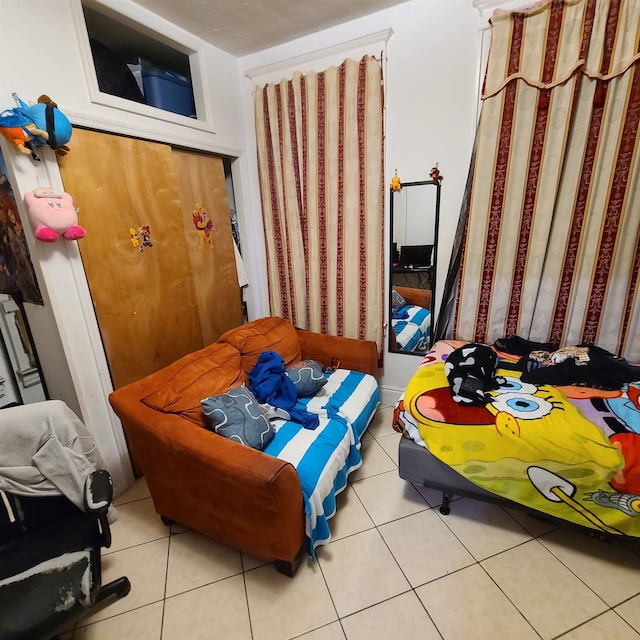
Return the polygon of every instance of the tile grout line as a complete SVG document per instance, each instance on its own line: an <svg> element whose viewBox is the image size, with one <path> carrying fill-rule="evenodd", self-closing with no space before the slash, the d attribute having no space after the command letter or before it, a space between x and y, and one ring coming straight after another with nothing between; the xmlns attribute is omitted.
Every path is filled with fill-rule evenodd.
<svg viewBox="0 0 640 640"><path fill-rule="evenodd" d="M424 584L431 584L443 578L461 571L477 564L496 586L514 608L528 626L540 637L538 632L510 598L500 587L482 565L482 561L477 559L476 557L464 542L448 524L446 520L447 516L438 511L436 514L449 531L473 559L474 563L461 568L429 581ZM518 547L529 542L534 538L532 534L525 529L516 520L516 523L532 538L509 548L489 556L483 560L494 557ZM430 509L435 510L435 506ZM420 587L415 587L414 590Z"/></svg>
<svg viewBox="0 0 640 640"><path fill-rule="evenodd" d="M249 624L249 630L251 639L253 640L254 636L253 629L250 604L249 605L248 591L246 577L246 573L247 573L244 569L244 558L241 552L241 565L243 569L242 573L242 577L245 596L245 600L247 611L247 616Z"/></svg>
<svg viewBox="0 0 640 640"><path fill-rule="evenodd" d="M409 585L411 591L415 596L431 622L442 640L444 640L444 636L442 632L438 626L436 622L432 617L427 608L421 599L418 595L416 591L416 587L414 587L406 574L402 568L399 562L393 553L382 533L376 524L376 529L386 547ZM396 522L405 518L411 517L417 514L411 514L390 522ZM425 501L429 507L429 509L433 509L433 507L430 507L423 495L418 492ZM392 597L397 597L404 594L398 594ZM391 524L389 523L383 523L386 524Z"/></svg>
<svg viewBox="0 0 640 640"><path fill-rule="evenodd" d="M529 543L535 541L555 559L559 562L600 600L611 610L613 609L592 589L563 562L544 545L539 539L554 532L556 530L537 536L533 535L514 518L500 506L498 507L515 521L531 538L480 560L476 560L476 565L477 563L505 597L533 630L541 637L538 631L516 605L505 591L501 588L482 564L486 560L493 558ZM441 514L440 518L458 540L474 559L476 559L472 552L447 524L445 518ZM576 627L582 626L584 622ZM562 633L568 633L569 630Z"/></svg>
<svg viewBox="0 0 640 640"><path fill-rule="evenodd" d="M171 551L171 525L169 525L169 541L167 549L164 586L164 592L162 603L162 612L160 630L160 640L162 639L164 632L165 615L166 607L167 593L167 589L169 569L169 562Z"/></svg>
<svg viewBox="0 0 640 640"><path fill-rule="evenodd" d="M541 546L555 559L559 562L574 576L587 588L598 598L603 602L608 609L613 610L613 607L610 605L591 587L574 571L559 557L541 541L541 539L553 532L548 532L550 533L545 534L538 539Z"/></svg>
<svg viewBox="0 0 640 640"><path fill-rule="evenodd" d="M533 631L538 637L543 638L542 634L537 630L529 620L497 582L484 566L483 567L482 562L478 561L478 565L485 574L513 607L525 622ZM495 554L489 557L494 557L501 554ZM530 540L522 544L526 544L532 541L531 540ZM510 549L504 551L510 551Z"/></svg>
<svg viewBox="0 0 640 640"><path fill-rule="evenodd" d="M322 575L324 583L328 593L338 621L340 625L343 634L346 639L346 634L344 628L342 624L342 620L337 609L336 603L332 593L327 582L327 580L320 561L320 558L316 556L316 562L318 562L318 567ZM322 626L327 626L326 624Z"/></svg>
<svg viewBox="0 0 640 640"><path fill-rule="evenodd" d="M410 517L417 514L409 514L384 523L381 525L377 525L356 491L352 486L355 495L363 509L372 522L374 528L380 537L410 588L407 590L351 613L344 618L366 611L366 610L405 594L412 592L415 596L439 635L444 640L442 633L417 594L415 589L406 575L381 532L379 527L388 524ZM422 494L414 487L414 488L427 507L426 511L433 508ZM378 476L390 472L386 471L379 474L376 474L355 480L356 483L369 478ZM382 445L379 445L396 467L395 471L398 472L398 465L389 455ZM325 577L325 584L333 603L333 598ZM348 538L363 532L359 532L342 537L340 540ZM342 618L338 616L343 632L346 636L342 622ZM378 445L379 444L377 436L372 436ZM380 437L388 437L395 434L386 434ZM367 529L364 531L371 531L371 529ZM320 563L321 572L322 567Z"/></svg>

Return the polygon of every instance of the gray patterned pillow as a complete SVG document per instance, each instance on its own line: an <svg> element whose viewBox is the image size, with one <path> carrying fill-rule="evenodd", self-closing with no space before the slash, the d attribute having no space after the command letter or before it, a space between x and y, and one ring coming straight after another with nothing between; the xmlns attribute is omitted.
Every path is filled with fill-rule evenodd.
<svg viewBox="0 0 640 640"><path fill-rule="evenodd" d="M402 295L398 293L395 289L392 289L392 312L398 312L403 307L407 304L406 301Z"/></svg>
<svg viewBox="0 0 640 640"><path fill-rule="evenodd" d="M313 396L320 388L326 384L327 380L324 374L323 367L319 362L312 360L302 360L292 364L286 368L286 374L293 382L296 388L298 397L306 397Z"/></svg>
<svg viewBox="0 0 640 640"><path fill-rule="evenodd" d="M253 394L244 384L231 389L223 394L211 396L201 401L206 423L210 429L222 436L259 450L263 450L273 438L274 434L273 426L267 419Z"/></svg>

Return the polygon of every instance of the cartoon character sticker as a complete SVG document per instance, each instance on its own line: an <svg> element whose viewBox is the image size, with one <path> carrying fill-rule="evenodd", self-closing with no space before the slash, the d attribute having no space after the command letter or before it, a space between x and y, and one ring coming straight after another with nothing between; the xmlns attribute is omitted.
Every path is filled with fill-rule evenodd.
<svg viewBox="0 0 640 640"><path fill-rule="evenodd" d="M144 247L153 247L153 244L150 239L151 234L149 225L143 225L137 229L133 227L129 227L130 240L134 248L138 248L138 252L143 252Z"/></svg>
<svg viewBox="0 0 640 640"><path fill-rule="evenodd" d="M134 248L138 248L140 252L141 251L143 250L141 246L139 241L140 239L139 235L134 227L129 227L130 240Z"/></svg>
<svg viewBox="0 0 640 640"><path fill-rule="evenodd" d="M142 239L142 246L151 247L154 245L150 240L151 233L149 225L142 225L138 230Z"/></svg>
<svg viewBox="0 0 640 640"><path fill-rule="evenodd" d="M203 205L195 201L192 216L193 224L199 235L200 241L200 246L207 244L211 250L213 247L213 233L215 230L215 224L204 210Z"/></svg>

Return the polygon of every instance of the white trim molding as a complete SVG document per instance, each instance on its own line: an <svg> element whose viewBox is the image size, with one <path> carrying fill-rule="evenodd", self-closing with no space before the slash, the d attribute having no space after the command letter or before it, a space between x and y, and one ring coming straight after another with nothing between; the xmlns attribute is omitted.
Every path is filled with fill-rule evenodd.
<svg viewBox="0 0 640 640"><path fill-rule="evenodd" d="M379 389L380 391L380 406L389 406L394 407L404 392L404 389L402 389L380 385Z"/></svg>
<svg viewBox="0 0 640 640"><path fill-rule="evenodd" d="M472 0L473 7L482 15L488 12L492 12L497 9L501 9L509 11L528 8L534 4L536 0Z"/></svg>
<svg viewBox="0 0 640 640"><path fill-rule="evenodd" d="M245 75L252 80L293 68L297 68L320 59L347 53L355 49L371 48L377 45L385 48L388 41L393 34L393 28L383 30L326 47L288 58L270 64L243 70Z"/></svg>

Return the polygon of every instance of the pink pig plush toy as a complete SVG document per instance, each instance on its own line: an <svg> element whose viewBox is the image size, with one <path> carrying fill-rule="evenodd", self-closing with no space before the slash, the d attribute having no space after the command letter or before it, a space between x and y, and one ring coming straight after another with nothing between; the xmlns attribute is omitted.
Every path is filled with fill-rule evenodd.
<svg viewBox="0 0 640 640"><path fill-rule="evenodd" d="M44 187L25 194L24 198L30 221L35 231L35 237L44 242L55 242L61 236L67 240L78 240L86 235L85 229L78 225L77 209L71 195L65 192L60 192L48 187Z"/></svg>

